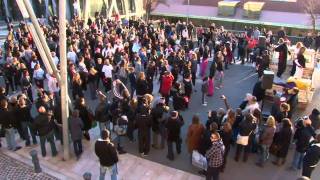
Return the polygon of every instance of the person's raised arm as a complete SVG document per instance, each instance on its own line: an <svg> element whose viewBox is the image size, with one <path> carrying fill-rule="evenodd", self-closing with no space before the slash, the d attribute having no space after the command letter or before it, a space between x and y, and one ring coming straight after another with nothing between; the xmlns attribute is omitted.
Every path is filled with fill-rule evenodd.
<svg viewBox="0 0 320 180"><path fill-rule="evenodd" d="M230 105L229 104L225 95L222 95L221 98L223 100L227 110L231 109Z"/></svg>

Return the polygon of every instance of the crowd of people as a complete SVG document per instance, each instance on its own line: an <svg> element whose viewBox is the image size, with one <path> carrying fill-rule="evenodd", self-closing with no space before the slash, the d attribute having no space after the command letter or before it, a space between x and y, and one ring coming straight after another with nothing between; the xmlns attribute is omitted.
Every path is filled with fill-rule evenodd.
<svg viewBox="0 0 320 180"><path fill-rule="evenodd" d="M180 112L189 108L193 93L197 93L196 79L201 79L200 89L202 106L208 106L206 98L214 95L215 89L223 90L225 70L238 61L242 63L255 62L259 78L263 75L263 71L269 68L271 51L279 51L279 59L277 76L281 77L286 69L289 40L283 28L274 36L271 31L248 28L244 33L235 34L213 24L208 27L197 28L191 23L179 22L171 24L168 20L162 19L157 23L147 23L141 20L120 21L107 19L97 13L94 18L89 18L87 23L75 16L67 27L67 51L69 85L74 105L69 118L70 133L76 159L81 158L83 137L90 142L89 131L97 122L101 132L101 138L96 141L95 152L100 160L100 179L104 179L106 171L111 171L111 179L117 179L118 154L126 153L120 139L127 137L131 142L138 141L139 152L142 157L147 156L152 148L159 149L167 148L167 158L173 162L175 155L173 145L175 144L177 154L182 153L181 145L184 138L187 143L187 149L191 158L196 150L207 159L207 168L201 172L208 179L217 179L227 166L227 158L232 147L237 148L233 159L238 162L241 158L245 163L251 153L258 153L256 166L263 167L269 157L269 151L276 157L272 164L279 166L285 164L290 144L294 141L296 145L291 170L303 169L302 175L310 178L312 172L320 158L320 136L316 134L320 127L320 112L315 108L311 115L296 121L293 115L295 111L298 89L294 88L286 91L290 98L276 98L269 115L262 114L261 105L265 92L259 80L254 86L252 94L247 94L245 100L237 107L230 107L227 96L220 96L226 107L208 112L208 121L203 125L198 115L194 115L186 137L181 137L181 128L186 122ZM21 22L18 28L14 28L12 24L8 25L8 34L3 51L0 50L0 57L5 60L1 70L6 85L0 89L0 109L1 135L6 138L8 149L15 151L21 148L15 138L16 131L27 146L38 143L36 136L39 136L42 156L46 156L46 140L50 143L52 156L56 156L58 152L55 144L57 139L63 143L59 84L54 74L48 74L44 67L41 57L25 22ZM41 25L55 65L60 69L58 17L50 17L47 24ZM297 58L290 74L295 74L295 67L305 67L304 51L311 46L309 38L297 46ZM93 112L87 103L89 98L93 100L98 99L98 104ZM110 132L115 132L118 136L113 145ZM318 36L315 40L315 48L319 48L320 44ZM37 115L30 114L33 107L37 108ZM160 84L159 89L153 89L156 82ZM266 40L259 40L262 35ZM89 97L84 96L88 90ZM18 92L17 96L9 96ZM195 44L193 39L198 39ZM104 92L100 91L102 86Z"/></svg>

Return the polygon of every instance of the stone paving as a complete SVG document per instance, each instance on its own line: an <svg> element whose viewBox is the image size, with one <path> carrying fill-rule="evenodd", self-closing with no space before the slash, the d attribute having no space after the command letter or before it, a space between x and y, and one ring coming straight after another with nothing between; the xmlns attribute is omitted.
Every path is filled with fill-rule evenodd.
<svg viewBox="0 0 320 180"><path fill-rule="evenodd" d="M0 152L0 180L58 180L58 179L47 174L43 172L41 173L34 173L33 171L33 167L10 157Z"/></svg>

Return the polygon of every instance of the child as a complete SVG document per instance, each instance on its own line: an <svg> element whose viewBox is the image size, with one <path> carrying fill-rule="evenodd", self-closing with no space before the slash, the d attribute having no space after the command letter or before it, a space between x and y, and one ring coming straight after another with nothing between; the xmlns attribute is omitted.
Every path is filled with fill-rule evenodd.
<svg viewBox="0 0 320 180"><path fill-rule="evenodd" d="M202 93L202 104L203 106L207 106L207 102L205 100L205 96L208 92L208 77L204 77L203 80L201 89Z"/></svg>
<svg viewBox="0 0 320 180"><path fill-rule="evenodd" d="M208 94L206 95L210 96L213 96L214 92L214 80L213 76L209 76L208 85Z"/></svg>
<svg viewBox="0 0 320 180"><path fill-rule="evenodd" d="M70 126L69 126L70 128L71 138L73 142L74 149L77 160L79 159L82 152L83 152L82 147L82 130L83 126L84 126L82 121L79 117L79 109L78 111L77 109L73 111L72 115L69 120Z"/></svg>

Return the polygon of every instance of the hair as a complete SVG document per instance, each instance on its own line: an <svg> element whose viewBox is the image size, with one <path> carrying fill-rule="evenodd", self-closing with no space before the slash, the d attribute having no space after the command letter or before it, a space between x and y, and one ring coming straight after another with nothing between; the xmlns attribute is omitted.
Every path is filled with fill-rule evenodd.
<svg viewBox="0 0 320 180"><path fill-rule="evenodd" d="M138 76L138 80L145 80L145 76L144 72L139 72Z"/></svg>
<svg viewBox="0 0 320 180"><path fill-rule="evenodd" d="M236 115L235 111L234 111L231 109L229 109L227 113L228 117L227 118L227 122L231 123L229 124L232 125L233 125L235 121L236 117Z"/></svg>
<svg viewBox="0 0 320 180"><path fill-rule="evenodd" d="M104 140L109 139L110 135L110 131L106 129L103 129L101 132L101 138Z"/></svg>
<svg viewBox="0 0 320 180"><path fill-rule="evenodd" d="M198 116L199 115L194 115L192 118L192 124L200 124L200 120Z"/></svg>
<svg viewBox="0 0 320 180"><path fill-rule="evenodd" d="M212 122L210 125L210 130L212 133L217 132L218 128L218 124L216 122Z"/></svg>
<svg viewBox="0 0 320 180"><path fill-rule="evenodd" d="M212 136L210 138L212 142L213 138L215 138L217 140L221 139L220 138L220 134L218 132L214 132L210 135Z"/></svg>
<svg viewBox="0 0 320 180"><path fill-rule="evenodd" d="M76 109L72 112L72 116L75 117L79 117L79 111L80 110Z"/></svg>
<svg viewBox="0 0 320 180"><path fill-rule="evenodd" d="M1 99L0 102L0 107L3 108L7 108L8 104L8 103L7 99L3 98L5 99Z"/></svg>
<svg viewBox="0 0 320 180"><path fill-rule="evenodd" d="M275 127L275 118L274 117L270 115L267 120L266 123L268 127Z"/></svg>
<svg viewBox="0 0 320 180"><path fill-rule="evenodd" d="M306 47L302 46L299 50L298 54L302 54L306 51Z"/></svg>
<svg viewBox="0 0 320 180"><path fill-rule="evenodd" d="M282 120L282 128L291 128L292 126L292 124L289 118L285 118L283 119Z"/></svg>
<svg viewBox="0 0 320 180"><path fill-rule="evenodd" d="M280 109L282 109L284 111L289 112L290 110L290 105L286 103L281 103L280 105Z"/></svg>
<svg viewBox="0 0 320 180"><path fill-rule="evenodd" d="M230 132L232 129L231 123L227 122L225 123L224 123L223 127L223 131L226 132Z"/></svg>

